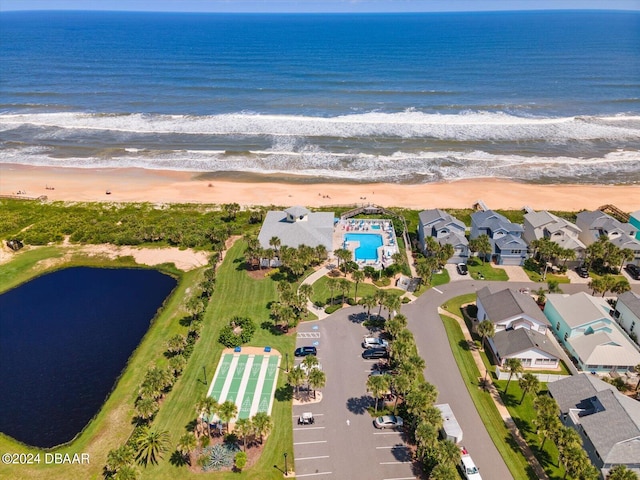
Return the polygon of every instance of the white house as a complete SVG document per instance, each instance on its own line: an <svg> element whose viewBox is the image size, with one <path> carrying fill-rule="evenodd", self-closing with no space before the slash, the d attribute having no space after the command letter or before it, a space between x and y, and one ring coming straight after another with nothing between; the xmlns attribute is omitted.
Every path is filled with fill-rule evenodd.
<svg viewBox="0 0 640 480"><path fill-rule="evenodd" d="M629 291L622 294L618 297L614 314L621 327L638 343L638 332L640 329L640 295L639 295L631 291Z"/></svg>
<svg viewBox="0 0 640 480"><path fill-rule="evenodd" d="M496 333L493 338L489 338L487 341L499 366L503 367L506 360L512 358L518 358L524 368L535 369L555 369L559 367L559 358L560 354L554 344L546 335L527 328L518 328L514 330L503 330Z"/></svg>
<svg viewBox="0 0 640 480"><path fill-rule="evenodd" d="M311 212L302 206L295 206L282 211L268 211L258 236L258 240L262 248L270 248L270 241L274 236L279 239L281 245L296 248L303 244L312 247L323 245L329 253L333 250L334 212Z"/></svg>
<svg viewBox="0 0 640 480"><path fill-rule="evenodd" d="M541 211L537 212L530 212L524 215L524 230L523 237L528 244L535 240L546 238L563 248L575 251L577 261L584 259L586 245L578 238L582 230L574 224L551 213L546 211Z"/></svg>
<svg viewBox="0 0 640 480"><path fill-rule="evenodd" d="M511 289L506 289L493 293L489 287L485 287L477 292L477 316L478 322L488 319L494 324L496 332L503 330L525 328L544 334L549 324L547 319L531 296Z"/></svg>

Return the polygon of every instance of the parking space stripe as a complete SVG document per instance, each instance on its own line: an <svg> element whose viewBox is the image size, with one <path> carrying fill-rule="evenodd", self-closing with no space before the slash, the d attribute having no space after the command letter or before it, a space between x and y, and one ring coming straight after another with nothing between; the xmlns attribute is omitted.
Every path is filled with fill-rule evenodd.
<svg viewBox="0 0 640 480"><path fill-rule="evenodd" d="M377 435L390 435L394 434L396 435L400 435L400 433L398 432L392 431L388 431L390 432L375 432L372 434Z"/></svg>
<svg viewBox="0 0 640 480"><path fill-rule="evenodd" d="M320 413L318 414L314 414L313 413L314 417L322 416L325 414ZM293 415L292 418L297 418L301 415Z"/></svg>
<svg viewBox="0 0 640 480"><path fill-rule="evenodd" d="M410 477L400 477L392 478L382 479L385 480L414 480L417 478L414 476Z"/></svg>
<svg viewBox="0 0 640 480"><path fill-rule="evenodd" d="M302 457L302 458L297 457L296 456L295 461L307 460L320 459L329 458L328 454L327 456L322 456L306 457Z"/></svg>
<svg viewBox="0 0 640 480"><path fill-rule="evenodd" d="M302 427L298 428L293 428L294 431L309 430L325 429L327 427Z"/></svg>
<svg viewBox="0 0 640 480"><path fill-rule="evenodd" d="M408 449L409 447L405 445L395 445L393 446L384 446L376 447L376 449Z"/></svg>
<svg viewBox="0 0 640 480"><path fill-rule="evenodd" d="M405 464L409 464L414 463L411 461L397 461L393 462L380 462L380 465L388 465Z"/></svg>
<svg viewBox="0 0 640 480"><path fill-rule="evenodd" d="M301 474L296 474L296 478L307 477L312 476L325 475L329 475L333 473L331 472L315 472L317 473Z"/></svg>
<svg viewBox="0 0 640 480"><path fill-rule="evenodd" d="M320 440L322 441L316 441L300 442L296 442L292 445L303 445L312 444L327 443L327 441L325 440Z"/></svg>

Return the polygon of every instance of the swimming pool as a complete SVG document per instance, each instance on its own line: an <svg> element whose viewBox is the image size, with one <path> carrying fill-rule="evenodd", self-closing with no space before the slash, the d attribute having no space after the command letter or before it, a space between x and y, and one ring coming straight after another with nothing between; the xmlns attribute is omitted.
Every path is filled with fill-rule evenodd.
<svg viewBox="0 0 640 480"><path fill-rule="evenodd" d="M347 242L359 242L360 246L355 251L355 257L356 261L361 260L378 260L377 248L383 245L382 235L378 234L348 233L344 235L344 240Z"/></svg>

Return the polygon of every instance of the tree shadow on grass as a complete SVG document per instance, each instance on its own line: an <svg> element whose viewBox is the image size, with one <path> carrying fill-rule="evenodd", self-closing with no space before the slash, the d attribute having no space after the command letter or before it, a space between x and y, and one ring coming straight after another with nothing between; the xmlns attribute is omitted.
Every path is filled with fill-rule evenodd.
<svg viewBox="0 0 640 480"><path fill-rule="evenodd" d="M276 389L275 394L275 399L278 401L288 401L292 400L293 396L293 387L290 385L286 384Z"/></svg>
<svg viewBox="0 0 640 480"><path fill-rule="evenodd" d="M509 392L505 393L504 391L500 390L499 393L502 400L506 407L517 407L519 404L519 396L518 398L513 394Z"/></svg>
<svg viewBox="0 0 640 480"><path fill-rule="evenodd" d="M505 442L511 450L515 452L522 453L518 444L513 437L510 432L509 432L505 438L504 437ZM535 471L531 465L527 465L526 473L528 478L531 480L539 480L537 475L536 475Z"/></svg>
<svg viewBox="0 0 640 480"><path fill-rule="evenodd" d="M185 430L188 432L193 432L195 429L198 423L197 418L194 418L185 425Z"/></svg>
<svg viewBox="0 0 640 480"><path fill-rule="evenodd" d="M458 342L459 347L466 351L470 351L471 349L468 341L464 339Z"/></svg>
<svg viewBox="0 0 640 480"><path fill-rule="evenodd" d="M370 407L373 403L373 398L367 395L363 395L359 397L352 397L348 399L346 405L348 410L353 413L357 415L362 415L367 413L367 407Z"/></svg>
<svg viewBox="0 0 640 480"><path fill-rule="evenodd" d="M176 450L172 453L172 454L169 460L169 463L174 466L183 466L187 464L184 457L181 453Z"/></svg>
<svg viewBox="0 0 640 480"><path fill-rule="evenodd" d="M279 336L285 334L280 326L276 326L273 322L269 321L265 321L260 324L260 325L262 329L268 331L272 334L276 336Z"/></svg>

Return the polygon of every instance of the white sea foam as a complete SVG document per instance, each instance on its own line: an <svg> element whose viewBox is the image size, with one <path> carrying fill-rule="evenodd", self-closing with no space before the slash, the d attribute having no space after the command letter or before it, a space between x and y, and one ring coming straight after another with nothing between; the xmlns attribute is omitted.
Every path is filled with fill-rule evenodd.
<svg viewBox="0 0 640 480"><path fill-rule="evenodd" d="M371 137L426 138L463 141L510 141L543 139L548 142L558 142L590 140L640 140L640 117L627 115L600 117L523 117L503 113L466 111L456 115L430 114L409 110L401 113L382 113L376 112L340 116L332 118L283 115L233 114L201 116L125 114L51 113L25 114L0 114L0 132L22 126L45 127L44 135L54 135L50 129L60 129L59 135L65 135L64 130L116 131L143 134L239 135L277 136L282 142L284 137L334 137L338 138Z"/></svg>

